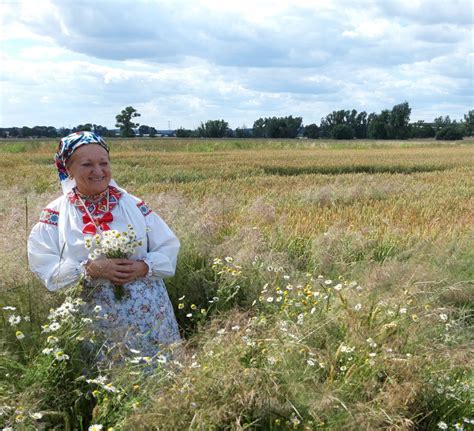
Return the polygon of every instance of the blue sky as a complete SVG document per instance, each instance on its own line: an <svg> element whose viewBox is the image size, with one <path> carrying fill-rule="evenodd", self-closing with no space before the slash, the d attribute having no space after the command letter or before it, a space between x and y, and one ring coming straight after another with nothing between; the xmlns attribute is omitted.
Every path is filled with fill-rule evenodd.
<svg viewBox="0 0 474 431"><path fill-rule="evenodd" d="M0 127L33 125L73 126L87 121L113 128L115 115L130 104L141 113L140 122L160 129L184 127L192 128L209 119L226 119L231 127L252 126L254 120L262 116L301 115L305 124L316 122L333 110L353 108L375 113L407 100L412 108L411 120L430 120L442 114L458 120L473 106L473 3L469 0L298 0L288 1L220 0L9 0L0 3L1 88Z"/></svg>

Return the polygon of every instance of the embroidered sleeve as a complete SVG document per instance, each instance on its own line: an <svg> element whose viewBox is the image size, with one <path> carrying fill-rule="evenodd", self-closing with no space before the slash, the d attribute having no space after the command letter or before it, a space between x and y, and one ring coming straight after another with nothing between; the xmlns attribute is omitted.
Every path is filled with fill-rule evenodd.
<svg viewBox="0 0 474 431"><path fill-rule="evenodd" d="M141 201L137 203L137 206L141 212L145 217L152 213L152 210L146 205L144 201Z"/></svg>
<svg viewBox="0 0 474 431"><path fill-rule="evenodd" d="M41 212L39 221L43 223L52 225L57 226L59 217L59 212L48 208L46 208Z"/></svg>

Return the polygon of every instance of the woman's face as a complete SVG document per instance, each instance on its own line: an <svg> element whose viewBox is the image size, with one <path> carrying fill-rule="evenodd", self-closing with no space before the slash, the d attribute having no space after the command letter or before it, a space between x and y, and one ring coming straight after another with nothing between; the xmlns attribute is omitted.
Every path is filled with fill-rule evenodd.
<svg viewBox="0 0 474 431"><path fill-rule="evenodd" d="M79 147L72 155L67 165L68 172L76 182L77 188L79 192L88 196L93 196L102 192L107 188L111 179L111 167L108 153L103 147L97 144L87 144Z"/></svg>

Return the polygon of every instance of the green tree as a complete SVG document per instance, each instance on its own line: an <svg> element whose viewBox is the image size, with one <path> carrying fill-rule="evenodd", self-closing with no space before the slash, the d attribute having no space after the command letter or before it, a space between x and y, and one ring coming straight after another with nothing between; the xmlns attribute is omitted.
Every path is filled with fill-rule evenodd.
<svg viewBox="0 0 474 431"><path fill-rule="evenodd" d="M238 138L250 138L252 134L244 125L244 126L236 128L235 131L235 137Z"/></svg>
<svg viewBox="0 0 474 431"><path fill-rule="evenodd" d="M410 134L409 122L411 111L408 102L406 102L393 106L388 119L388 139L407 139Z"/></svg>
<svg viewBox="0 0 474 431"><path fill-rule="evenodd" d="M423 120L420 120L415 123L411 124L411 137L414 138L431 138L435 136L435 131L433 127L429 124L424 122Z"/></svg>
<svg viewBox="0 0 474 431"><path fill-rule="evenodd" d="M375 114L371 114L369 117L369 121L367 135L369 139L389 139L389 132L388 134L390 111L388 110L383 110L379 115Z"/></svg>
<svg viewBox="0 0 474 431"><path fill-rule="evenodd" d="M352 127L354 131L354 136L358 139L364 139L367 137L368 121L368 115L366 111L360 111L355 118L354 125L353 123Z"/></svg>
<svg viewBox="0 0 474 431"><path fill-rule="evenodd" d="M21 129L21 136L24 137L30 137L32 135L32 131L31 128L27 127L28 126L23 126Z"/></svg>
<svg viewBox="0 0 474 431"><path fill-rule="evenodd" d="M303 136L304 136L310 139L318 139L319 137L319 127L314 123L307 125L304 129Z"/></svg>
<svg viewBox="0 0 474 431"><path fill-rule="evenodd" d="M76 126L72 129L73 132L88 131L92 131L93 129L93 124L91 123L88 123L84 124L80 124Z"/></svg>
<svg viewBox="0 0 474 431"><path fill-rule="evenodd" d="M106 127L105 126L97 125L94 124L93 126L93 130L98 134L103 137L109 137L114 136L114 132L110 130Z"/></svg>
<svg viewBox="0 0 474 431"><path fill-rule="evenodd" d="M349 139L353 139L354 135L354 131L353 130L349 125L345 124L339 124L334 127L332 131L332 135L333 139L340 140Z"/></svg>
<svg viewBox="0 0 474 431"><path fill-rule="evenodd" d="M296 117L289 116L285 117L278 117L260 118L254 122L253 131L255 137L278 138L295 138L301 127L302 121L302 117Z"/></svg>
<svg viewBox="0 0 474 431"><path fill-rule="evenodd" d="M136 135L133 129L139 126L139 123L132 122L132 118L135 118L141 116L133 106L129 106L122 110L120 114L116 115L116 127L120 127L120 132L122 137L132 137Z"/></svg>
<svg viewBox="0 0 474 431"><path fill-rule="evenodd" d="M149 129L149 136L151 137L155 137L157 133L157 130L153 127L151 126Z"/></svg>
<svg viewBox="0 0 474 431"><path fill-rule="evenodd" d="M180 127L175 131L176 137L183 138L188 138L192 136L193 132L192 130L187 129Z"/></svg>
<svg viewBox="0 0 474 431"><path fill-rule="evenodd" d="M325 138L333 137L333 129L339 125L347 125L353 130L353 136L359 139L364 139L367 137L368 121L368 117L367 112L363 111L359 113L354 109L350 110L344 110L334 111L321 119L321 123L319 135Z"/></svg>
<svg viewBox="0 0 474 431"><path fill-rule="evenodd" d="M464 133L465 136L472 136L474 133L474 110L469 110L468 113L464 114L464 117L462 121L461 119L461 123Z"/></svg>
<svg viewBox="0 0 474 431"><path fill-rule="evenodd" d="M68 135L72 132L71 129L62 127L58 130L58 136L63 137L67 136Z"/></svg>
<svg viewBox="0 0 474 431"><path fill-rule="evenodd" d="M460 126L456 124L451 124L439 130L436 134L436 140L462 140L464 135L461 126Z"/></svg>
<svg viewBox="0 0 474 431"><path fill-rule="evenodd" d="M147 125L140 125L140 128L139 126L138 131L140 136L147 135L149 134L150 127Z"/></svg>
<svg viewBox="0 0 474 431"><path fill-rule="evenodd" d="M221 138L225 136L228 132L228 123L223 120L209 120L205 123L201 123L197 130L199 137L217 138Z"/></svg>
<svg viewBox="0 0 474 431"><path fill-rule="evenodd" d="M437 132L443 128L452 124L452 121L449 116L442 117L444 116L442 116L435 118L433 122L434 124L435 131Z"/></svg>
<svg viewBox="0 0 474 431"><path fill-rule="evenodd" d="M265 137L265 120L264 118L260 118L256 120L253 125L253 136L257 138L261 138Z"/></svg>

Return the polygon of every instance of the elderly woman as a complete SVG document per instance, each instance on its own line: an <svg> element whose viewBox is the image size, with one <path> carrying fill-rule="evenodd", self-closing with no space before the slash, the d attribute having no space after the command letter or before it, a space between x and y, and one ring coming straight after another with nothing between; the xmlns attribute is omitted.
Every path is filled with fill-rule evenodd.
<svg viewBox="0 0 474 431"><path fill-rule="evenodd" d="M142 201L117 186L112 177L108 146L100 136L91 132L76 132L62 139L56 155L56 164L64 194L52 202L42 211L39 222L33 228L28 241L29 267L51 292L71 286L84 278L86 306L90 309L101 305L102 318L97 324L109 344L125 346L129 349L139 350L143 356L152 356L160 350L160 345L179 341L179 328L162 278L174 275L179 245L179 241L164 221ZM139 242L130 258L105 258L89 259L89 251L85 246L93 236L112 229L122 232L128 231L131 226ZM123 294L117 296L117 285Z"/></svg>

